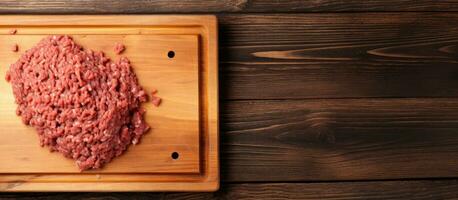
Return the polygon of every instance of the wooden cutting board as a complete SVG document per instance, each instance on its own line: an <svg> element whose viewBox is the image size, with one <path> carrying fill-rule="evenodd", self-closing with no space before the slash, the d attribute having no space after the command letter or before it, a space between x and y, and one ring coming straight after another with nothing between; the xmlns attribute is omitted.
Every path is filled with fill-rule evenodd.
<svg viewBox="0 0 458 200"><path fill-rule="evenodd" d="M0 16L0 184L0 191L213 191L219 188L218 135L218 78L217 55L217 19L213 16L140 15L116 16L32 16ZM149 94L154 89L158 90L157 96L164 99L159 107L154 107L150 101L142 105L146 110L146 121L153 129L144 135L140 144L131 147L122 155L106 165L103 169L80 172L72 160L64 157L59 153L52 153L45 147L40 147L36 131L32 128L24 125L15 112L16 106L10 84L4 80L6 69L18 59L21 54L48 35L61 34L71 35L77 43L88 49L104 52L113 59L120 58L113 51L114 43L121 42L127 47L122 56L129 58L140 83ZM18 43L19 52L12 52L10 47ZM8 35L9 29L17 29L17 35Z"/></svg>

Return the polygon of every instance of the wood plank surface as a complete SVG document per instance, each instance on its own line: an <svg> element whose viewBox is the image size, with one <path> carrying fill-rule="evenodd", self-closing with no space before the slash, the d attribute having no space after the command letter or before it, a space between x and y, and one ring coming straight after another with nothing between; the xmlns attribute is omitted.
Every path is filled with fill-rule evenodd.
<svg viewBox="0 0 458 200"><path fill-rule="evenodd" d="M0 2L0 13L80 14L85 13L219 13L220 33L221 109L221 157L222 179L225 183L217 193L42 193L0 194L0 199L115 199L311 199L458 199L458 179L437 180L381 181L391 179L444 178L457 177L458 135L458 98L458 87L457 48L458 42L458 1L408 0L376 0L370 1L348 0L299 1L295 0L225 0L219 1L197 0L168 0L150 1L146 0L44 1L34 0L26 1L6 0ZM305 182L301 183L247 183L243 182ZM372 180L376 181L336 182L343 180ZM306 181L334 181L327 183L310 183ZM334 12L328 13L299 14L303 12ZM383 13L365 13L379 10ZM343 13L339 12L364 12L360 13ZM429 11L421 13L409 11Z"/></svg>
<svg viewBox="0 0 458 200"><path fill-rule="evenodd" d="M189 13L228 12L232 13L243 12L272 12L281 13L304 12L338 12L371 11L458 11L458 0L439 1L431 0L372 0L368 1L352 0L280 0L220 0L216 1L212 0L158 0L154 1L146 0L86 0L82 1L60 0L29 0L25 1L9 0L2 0L0 3L0 12L5 13L34 13L61 14L66 13L77 14L89 14L112 13L124 14L141 13Z"/></svg>
<svg viewBox="0 0 458 200"><path fill-rule="evenodd" d="M221 29L221 45L220 58L222 75L223 99L292 99L317 98L402 97L456 97L458 93L458 14L452 13L339 13L337 14L326 14L224 15L219 18Z"/></svg>
<svg viewBox="0 0 458 200"><path fill-rule="evenodd" d="M248 183L242 184L223 184L220 191L213 193L38 193L8 194L0 194L1 200L12 200L18 197L25 200L39 199L56 200L66 199L70 200L83 199L108 199L113 200L136 199L140 200L147 199L160 199L164 200L171 199L182 200L231 199L302 199L327 199L331 200L352 199L398 199L402 200L409 199L453 199L458 197L458 180L422 180L420 181L393 181L371 182L310 183L281 183L259 184Z"/></svg>
<svg viewBox="0 0 458 200"><path fill-rule="evenodd" d="M346 99L304 100L248 101L238 101L224 102L222 109L222 144L221 148L222 170L222 180L226 182L317 181L359 180L458 177L458 99L433 99Z"/></svg>

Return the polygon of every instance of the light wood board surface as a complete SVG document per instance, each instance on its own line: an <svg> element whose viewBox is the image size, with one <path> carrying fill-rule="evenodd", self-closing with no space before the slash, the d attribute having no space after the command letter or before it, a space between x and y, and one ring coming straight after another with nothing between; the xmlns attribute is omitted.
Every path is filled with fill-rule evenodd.
<svg viewBox="0 0 458 200"><path fill-rule="evenodd" d="M218 163L217 96L216 19L212 16L143 16L3 16L0 20L0 77L0 138L0 155L3 159L0 163L0 190L7 191L145 191L183 190L187 191L216 189L219 181ZM77 43L88 49L104 52L114 60L120 57L113 52L116 41L125 44L127 50L121 55L129 58L140 83L149 94L154 89L160 91L156 94L164 100L157 109L150 101L141 105L147 110L146 121L153 129L143 136L141 143L131 147L121 156L115 159L101 170L91 170L80 173L73 160L65 158L59 153L52 153L47 149L39 146L37 134L33 128L24 125L15 113L16 107L10 84L5 81L4 76L9 65L15 62L24 51L30 48L47 35L64 34L71 35ZM18 43L19 52L12 52L9 47ZM8 30L12 28L18 29L17 35L9 35ZM172 59L167 56L170 50L176 54ZM175 160L171 156L174 151L180 156Z"/></svg>

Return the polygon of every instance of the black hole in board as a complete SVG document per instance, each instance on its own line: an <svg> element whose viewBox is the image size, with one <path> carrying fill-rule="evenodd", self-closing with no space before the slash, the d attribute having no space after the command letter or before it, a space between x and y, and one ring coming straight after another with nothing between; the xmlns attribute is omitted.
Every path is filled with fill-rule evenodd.
<svg viewBox="0 0 458 200"><path fill-rule="evenodd" d="M171 155L172 159L178 159L179 157L179 153L177 152L173 152Z"/></svg>
<svg viewBox="0 0 458 200"><path fill-rule="evenodd" d="M175 54L175 52L173 51L169 51L167 55L168 55L169 58L174 58Z"/></svg>

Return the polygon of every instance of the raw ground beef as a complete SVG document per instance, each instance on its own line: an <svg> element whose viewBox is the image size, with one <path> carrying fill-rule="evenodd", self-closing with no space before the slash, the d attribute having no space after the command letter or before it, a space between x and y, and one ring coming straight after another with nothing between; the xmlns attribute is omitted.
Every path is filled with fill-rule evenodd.
<svg viewBox="0 0 458 200"><path fill-rule="evenodd" d="M51 151L57 151L69 158L76 160L76 164L82 170L99 168L124 152L131 143L135 145L149 128L142 117L145 111L140 107L140 103L147 101L147 95L139 84L128 59L123 57L116 61L112 61L101 52L85 51L68 36L50 36L45 38L34 47L26 51L17 62L11 65L6 75L6 80L11 82L16 102L18 106L16 111L26 125L30 125L36 129L42 146L48 146Z"/></svg>
<svg viewBox="0 0 458 200"><path fill-rule="evenodd" d="M158 107L160 104L162 100L161 98L154 95L154 92L151 98L151 102L152 102L154 106Z"/></svg>
<svg viewBox="0 0 458 200"><path fill-rule="evenodd" d="M17 44L13 44L11 47L11 51L13 52L17 52L19 47L18 46Z"/></svg>
<svg viewBox="0 0 458 200"><path fill-rule="evenodd" d="M13 35L17 33L17 29L10 29L8 33L11 35Z"/></svg>
<svg viewBox="0 0 458 200"><path fill-rule="evenodd" d="M116 43L114 49L115 53L118 55L122 53L125 49L125 46L124 45L120 43Z"/></svg>

